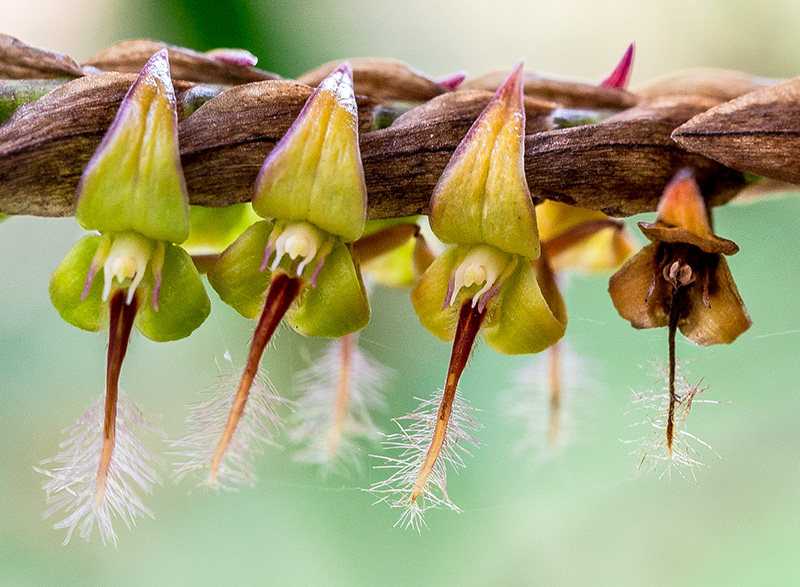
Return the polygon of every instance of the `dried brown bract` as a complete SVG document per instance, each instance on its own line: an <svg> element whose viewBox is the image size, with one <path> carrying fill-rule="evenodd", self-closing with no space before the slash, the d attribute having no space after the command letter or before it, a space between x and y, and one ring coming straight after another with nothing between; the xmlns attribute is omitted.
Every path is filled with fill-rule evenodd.
<svg viewBox="0 0 800 587"><path fill-rule="evenodd" d="M123 41L109 46L87 59L83 65L95 68L102 71L113 71L125 73L138 73L151 56L162 49L168 49L173 79L215 84L234 85L258 81L281 79L279 75L228 59L217 57L215 53L207 54L157 41L140 39Z"/></svg>
<svg viewBox="0 0 800 587"><path fill-rule="evenodd" d="M437 82L399 60L372 58L347 59L353 70L355 93L359 95L369 96L374 99L383 102L401 101L406 102L424 102L451 90L449 87ZM315 87L328 75L345 61L339 60L326 63L298 77L299 82Z"/></svg>
<svg viewBox="0 0 800 587"><path fill-rule="evenodd" d="M685 95L703 96L721 101L728 101L750 92L781 83L782 80L755 76L747 73L735 70L708 68L696 68L668 74L651 81L636 90L635 94L645 100L652 100L666 96Z"/></svg>
<svg viewBox="0 0 800 587"><path fill-rule="evenodd" d="M778 180L794 183L800 182L800 139L800 77L787 82L750 93L699 114L677 129L672 136L684 148L719 161L732 168Z"/></svg>
<svg viewBox="0 0 800 587"><path fill-rule="evenodd" d="M638 100L635 95L621 88L600 86L584 83L547 78L535 73L526 73L524 83L524 95L555 103L562 107L569 108L578 108L623 110L635 106ZM488 91L495 91L508 73L507 71L496 71L468 81L461 84L460 89L478 89Z"/></svg>
<svg viewBox="0 0 800 587"><path fill-rule="evenodd" d="M0 33L0 79L48 78L59 77L73 78L84 75L83 69L68 56L31 46L12 36Z"/></svg>
<svg viewBox="0 0 800 587"><path fill-rule="evenodd" d="M744 184L743 175L706 158L684 151L669 137L673 129L718 102L701 97L688 96L666 98L634 107L596 124L533 134L526 137L525 163L528 183L534 196L602 211L611 216L626 216L653 209L661 194L663 187L679 169L689 166L695 169L697 180L708 197L710 205L720 205L731 199Z"/></svg>

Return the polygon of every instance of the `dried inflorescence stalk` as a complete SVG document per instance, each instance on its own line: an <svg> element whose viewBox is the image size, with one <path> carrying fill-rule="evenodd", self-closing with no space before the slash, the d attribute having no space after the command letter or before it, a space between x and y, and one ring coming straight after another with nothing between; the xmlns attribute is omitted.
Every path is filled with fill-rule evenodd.
<svg viewBox="0 0 800 587"><path fill-rule="evenodd" d="M669 137L678 127L727 98L767 82L709 72L706 83L656 85L642 95L612 86L560 81L529 74L524 81L529 126L525 146L526 176L534 196L602 210L612 215L626 215L654 209L662 187L678 169L691 165L712 206L727 201L745 184L742 175L703 156L685 151ZM148 41L129 41L106 49L80 67L66 57L28 47L6 36L6 51L0 51L0 76L14 79L0 86L0 104L8 91L8 109L20 108L0 129L0 213L59 216L72 214L72 197L79 175L99 141L131 80L125 77L140 67L146 52L165 45ZM393 60L354 60L354 89L359 96L359 125L370 218L402 217L426 212L429 195L451 154L505 75L498 73L457 84L441 84ZM207 55L167 45L177 64L174 73L181 127L181 150L191 204L224 206L249 200L259 166L297 115L312 89L255 69L251 61L229 51ZM52 85L21 90L13 85L26 78L52 76L54 66L65 84L41 97ZM332 64L299 78L313 85ZM386 128L408 105L418 106ZM727 88L727 93L705 87L715 84ZM62 115L66 111L83 113L80 117Z"/></svg>

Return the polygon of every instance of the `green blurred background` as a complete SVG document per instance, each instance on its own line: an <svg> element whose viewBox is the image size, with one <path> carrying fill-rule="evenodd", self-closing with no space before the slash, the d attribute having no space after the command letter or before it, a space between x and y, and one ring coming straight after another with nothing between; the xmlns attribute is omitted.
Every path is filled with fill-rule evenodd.
<svg viewBox="0 0 800 587"><path fill-rule="evenodd" d="M119 548L103 547L97 535L88 544L77 537L67 546L41 515L45 508L40 476L32 467L57 451L60 430L77 418L103 389L105 337L82 332L62 322L47 300L48 277L81 233L73 220L14 218L0 225L0 585L324 585L653 585L796 585L800 583L800 468L797 429L800 422L798 285L800 200L796 196L745 206L728 206L716 212L716 230L742 247L729 263L755 323L732 347L703 349L681 343L679 356L691 360L690 378L711 386L703 397L729 403L696 405L689 420L690 431L712 444L722 459L705 450L697 484L650 475L636 480L632 447L619 441L638 437L628 411L632 392L659 386L647 362L665 355L666 331L636 332L614 314L603 278L572 279L567 295L571 321L567 337L576 351L596 362L597 388L578 399L573 416L580 440L557 457L539 464L513 450L523 430L503 409L503 390L529 358L503 357L479 347L461 383L464 394L480 411L482 447L450 484L450 494L465 513L431 512L423 534L392 528L398 514L359 490L384 473L364 470L349 477L328 476L293 462L291 450L270 448L258 460L259 485L233 493L216 494L166 482L149 501L157 519L140 521L132 533L118 524ZM638 43L633 85L679 68L702 65L743 69L759 75L792 77L798 73L800 4L793 0L646 3L633 0L540 2L458 0L387 2L383 0L195 2L191 0L0 0L1 30L29 42L81 58L121 38L152 37L202 50L218 46L241 46L260 56L260 66L291 77L335 57L386 56L402 59L434 76L463 68L476 75L526 58L527 68L592 79L604 77L631 39ZM212 295L212 318L190 339L161 345L136 337L122 373L122 386L173 438L184 431L185 405L211 383L226 349L241 364L253 327ZM364 350L396 371L379 426L391 432L390 418L409 411L443 381L449 349L420 327L405 293L377 289L373 298L374 318L360 339ZM321 346L284 329L263 362L279 390L291 395L290 376Z"/></svg>

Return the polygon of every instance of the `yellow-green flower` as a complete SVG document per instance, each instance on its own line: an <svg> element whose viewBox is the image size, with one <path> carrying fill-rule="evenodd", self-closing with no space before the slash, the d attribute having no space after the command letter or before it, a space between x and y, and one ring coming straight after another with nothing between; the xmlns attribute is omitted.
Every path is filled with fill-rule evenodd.
<svg viewBox="0 0 800 587"><path fill-rule="evenodd" d="M255 223L224 251L208 272L209 282L223 300L247 318L260 317L239 386L223 429L209 432L208 426L198 426L180 445L187 448L187 461L181 465L181 472L208 467L211 484L253 481L244 453L252 453L259 434L251 435L252 427L238 424L269 400L248 402L263 351L284 315L295 330L309 336L340 337L363 328L369 320L369 307L359 271L351 253L351 245L363 232L366 215L366 192L358 142L357 111L350 66L343 64L320 83L289 130L265 160L257 179L252 203L254 212L266 219ZM220 435L210 448L210 434Z"/></svg>
<svg viewBox="0 0 800 587"><path fill-rule="evenodd" d="M401 523L418 527L425 508L441 505L455 509L446 490L446 462L456 467L463 464L456 448L471 440L469 431L475 424L455 391L479 331L492 349L509 354L539 352L556 342L565 333L566 319L563 303L548 271L535 271L531 263L541 254L535 212L524 174L524 140L525 118L522 90L522 64L513 70L457 148L434 189L430 205L430 225L437 238L453 245L432 263L412 291L412 301L422 324L441 339L453 342L452 355L442 394L435 415L427 412L436 402L425 402L411 418L410 428L390 437L387 444L401 450L401 458L387 458L386 467L395 470L390 478L371 487L392 505L405 508Z"/></svg>
<svg viewBox="0 0 800 587"><path fill-rule="evenodd" d="M74 427L61 455L52 460L59 465L46 473L51 479L44 485L52 511L64 508L69 516L55 526L68 528L68 539L75 527L87 539L96 522L104 540L116 541L111 518L119 516L129 525L134 516L149 513L138 492L149 493L156 478L148 456L130 428L144 423L126 398L119 402L118 380L133 326L155 341L175 340L190 335L208 316L210 304L201 280L188 254L175 244L185 240L189 231L188 199L179 158L176 105L166 49L152 56L126 95L111 126L83 173L76 199L76 219L84 229L100 232L83 237L70 251L54 273L49 286L52 303L67 322L91 332L110 328L105 400L96 403Z"/></svg>

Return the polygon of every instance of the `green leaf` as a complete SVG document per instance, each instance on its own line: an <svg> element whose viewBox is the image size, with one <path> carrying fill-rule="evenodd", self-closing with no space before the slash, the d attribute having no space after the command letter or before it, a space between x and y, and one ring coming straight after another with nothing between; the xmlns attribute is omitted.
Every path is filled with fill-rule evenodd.
<svg viewBox="0 0 800 587"><path fill-rule="evenodd" d="M267 269L263 272L258 271L262 264L267 242L275 224L271 221L260 221L250 227L232 244L223 252L208 273L209 282L222 300L247 318L256 318L264 305L266 291L271 279L271 272Z"/></svg>
<svg viewBox="0 0 800 587"><path fill-rule="evenodd" d="M307 285L301 292L300 297L287 314L287 320L294 329L307 336L326 337L340 337L361 329L369 322L370 310L362 280L346 245L337 239L331 251L326 257L315 286Z"/></svg>
<svg viewBox="0 0 800 587"><path fill-rule="evenodd" d="M95 275L86 299L81 301L91 263L102 239L101 235L87 235L75 244L51 277L49 291L52 304L67 323L89 331L98 331L108 328L108 306L102 301L103 279L102 269Z"/></svg>
<svg viewBox="0 0 800 587"><path fill-rule="evenodd" d="M149 270L143 281L139 308L135 320L135 325L144 336L159 342L176 340L186 337L202 324L210 313L210 302L199 274L188 254L180 246L167 245L161 275L162 280L158 300L158 312L154 309L152 298L154 283L153 272Z"/></svg>

